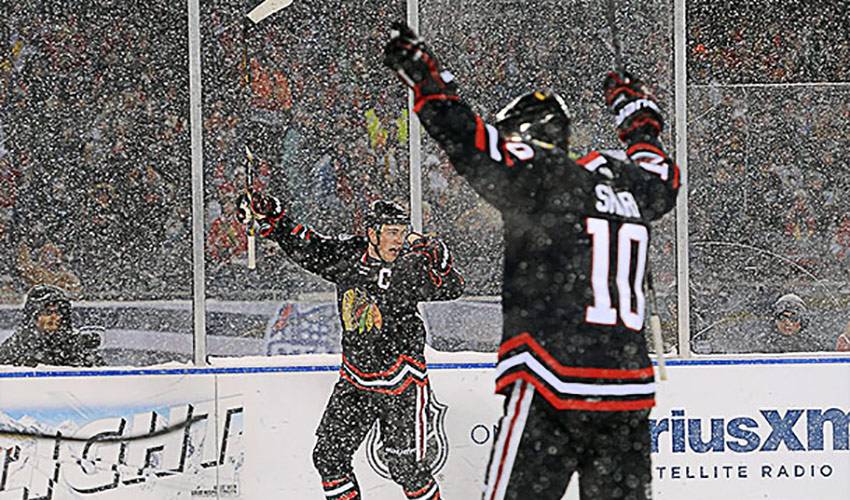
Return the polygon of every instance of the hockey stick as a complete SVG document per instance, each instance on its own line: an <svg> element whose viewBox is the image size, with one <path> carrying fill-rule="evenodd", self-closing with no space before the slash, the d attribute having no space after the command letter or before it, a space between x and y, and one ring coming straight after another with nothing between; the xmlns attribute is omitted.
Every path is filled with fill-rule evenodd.
<svg viewBox="0 0 850 500"><path fill-rule="evenodd" d="M248 57L247 45L248 21L243 21L242 41L242 67L243 71L242 82L246 105L245 108L246 115L250 104L251 82L251 76ZM247 265L248 269L252 270L256 268L256 248L255 221L252 219L248 225L247 230ZM245 146L246 157L245 160L245 193L249 198L249 203L252 203L251 197L253 192L254 177L253 160L253 156L248 146L246 137Z"/></svg>
<svg viewBox="0 0 850 500"><path fill-rule="evenodd" d="M607 20L611 34L611 39L614 55L615 70L621 75L625 73L625 68L622 56L622 49L619 38L618 31L615 19L615 0L608 0L607 5L606 14Z"/></svg>
<svg viewBox="0 0 850 500"><path fill-rule="evenodd" d="M654 282L652 272L647 263L645 274L646 287L649 295L649 324L652 335L654 348L658 364L659 377L662 381L667 380L666 362L665 358L662 331L660 317L658 313L656 292L654 286ZM621 75L625 75L625 64L622 55L622 46L620 42L618 30L615 18L615 0L607 0L606 16L611 36L611 43L614 54L614 61L615 71Z"/></svg>
<svg viewBox="0 0 850 500"><path fill-rule="evenodd" d="M43 432L34 432L22 430L6 429L0 427L0 436L9 437L21 437L26 438L55 440L69 442L127 442L144 440L168 434L184 429L196 422L206 419L208 415L201 415L199 416L191 416L180 422L159 429L155 431L127 436L120 436L113 432L97 434L89 437L66 436L58 432L54 434Z"/></svg>
<svg viewBox="0 0 850 500"><path fill-rule="evenodd" d="M294 0L265 0L249 12L247 16L251 21L257 24L268 17L285 8L292 4Z"/></svg>
<svg viewBox="0 0 850 500"><path fill-rule="evenodd" d="M654 348L656 355L660 380L664 381L667 380L666 362L665 357L660 317L658 313L656 290L655 291L653 276L648 264L645 277L647 286L649 307L649 321L653 339Z"/></svg>
<svg viewBox="0 0 850 500"><path fill-rule="evenodd" d="M256 222L252 220L247 230L247 263L248 269L256 269ZM246 157L245 163L246 193L250 196L253 191L254 177L253 155L247 144L245 145Z"/></svg>
<svg viewBox="0 0 850 500"><path fill-rule="evenodd" d="M249 12L246 17L251 21L256 24L292 4L293 0L265 0ZM243 77L243 83L245 90L246 112L250 106L251 84L251 69L249 63L247 45L249 26L248 20L244 20L242 35L243 51L242 55ZM256 268L256 222L252 220L247 229L247 267L252 270ZM245 190L250 199L253 190L254 178L254 157L246 141L245 146L246 157L245 164Z"/></svg>

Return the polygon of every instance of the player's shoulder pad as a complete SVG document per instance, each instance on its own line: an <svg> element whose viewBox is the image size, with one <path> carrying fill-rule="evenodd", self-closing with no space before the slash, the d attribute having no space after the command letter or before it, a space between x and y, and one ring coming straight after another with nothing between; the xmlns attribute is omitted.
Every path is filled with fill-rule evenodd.
<svg viewBox="0 0 850 500"><path fill-rule="evenodd" d="M599 151L593 150L588 153L574 160L576 164L592 174L600 175L610 180L614 179L621 163L629 160L624 152L615 150L607 150Z"/></svg>
<svg viewBox="0 0 850 500"><path fill-rule="evenodd" d="M625 150L619 149L605 149L600 151L600 154L608 158L609 158L624 162L629 162L630 160Z"/></svg>
<svg viewBox="0 0 850 500"><path fill-rule="evenodd" d="M338 234L335 239L345 247L359 249L368 246L368 239L365 235Z"/></svg>

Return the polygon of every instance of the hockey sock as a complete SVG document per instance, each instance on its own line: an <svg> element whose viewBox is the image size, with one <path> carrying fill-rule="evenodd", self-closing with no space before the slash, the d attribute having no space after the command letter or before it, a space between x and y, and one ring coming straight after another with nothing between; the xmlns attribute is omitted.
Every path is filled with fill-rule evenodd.
<svg viewBox="0 0 850 500"><path fill-rule="evenodd" d="M351 500L360 498L359 487L356 480L352 475L334 479L329 479L323 478L322 484L326 499L331 500Z"/></svg>

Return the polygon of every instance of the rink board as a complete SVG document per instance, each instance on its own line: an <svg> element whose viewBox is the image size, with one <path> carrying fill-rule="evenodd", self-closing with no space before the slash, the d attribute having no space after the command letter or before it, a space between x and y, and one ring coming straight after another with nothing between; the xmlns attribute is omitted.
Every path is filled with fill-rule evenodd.
<svg viewBox="0 0 850 500"><path fill-rule="evenodd" d="M0 372L0 427L81 436L109 433L115 436L143 435L166 424L179 424L175 431L143 440L94 445L0 436L0 500L93 498L98 499L269 498L299 500L324 498L311 459L315 430L337 375L336 356L315 355L219 361L209 368L169 367L154 369L16 372ZM658 407L653 411L653 466L655 497L662 499L844 499L850 487L850 454L848 436L850 421L850 357L833 358L704 360L674 363L669 369L670 380L659 385ZM431 381L438 399L447 407L444 417L448 457L437 476L445 499L477 499L502 400L493 394L493 355L429 352ZM382 478L372 467L364 445L355 457L355 468L366 500L405 499L399 487ZM577 498L572 488L567 498Z"/></svg>

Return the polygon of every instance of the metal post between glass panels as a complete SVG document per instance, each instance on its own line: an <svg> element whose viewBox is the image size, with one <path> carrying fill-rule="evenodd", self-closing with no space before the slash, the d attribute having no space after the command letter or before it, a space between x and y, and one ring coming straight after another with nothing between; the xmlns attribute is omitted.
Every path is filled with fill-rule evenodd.
<svg viewBox="0 0 850 500"><path fill-rule="evenodd" d="M201 99L202 93L200 51L200 18L199 0L188 0L190 107L191 151L192 191L193 298L193 357L195 365L205 365L207 355L205 319L204 217L204 201Z"/></svg>
<svg viewBox="0 0 850 500"><path fill-rule="evenodd" d="M678 355L686 358L691 356L690 339L690 306L688 281L689 277L689 261L687 170L688 149L687 132L687 56L686 49L687 39L686 0L674 0L675 102L676 162L681 170L681 181L684 192L680 193L677 200L676 215L677 282L678 306Z"/></svg>
<svg viewBox="0 0 850 500"><path fill-rule="evenodd" d="M412 226L415 231L421 233L423 229L422 196L421 171L421 124L413 110L414 104L412 91L408 91L409 155L410 209ZM419 0L407 0L407 23L415 32L420 33L419 16Z"/></svg>

